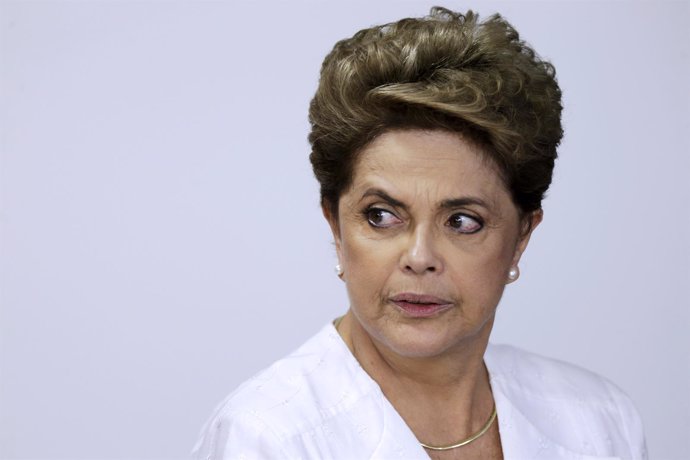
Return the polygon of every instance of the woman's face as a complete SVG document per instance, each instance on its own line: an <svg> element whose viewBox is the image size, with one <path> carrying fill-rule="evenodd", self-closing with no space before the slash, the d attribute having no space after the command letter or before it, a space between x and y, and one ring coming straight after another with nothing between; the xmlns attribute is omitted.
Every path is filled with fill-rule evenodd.
<svg viewBox="0 0 690 460"><path fill-rule="evenodd" d="M414 357L436 356L474 340L488 339L496 308L504 290L510 268L516 266L528 240L515 205L491 162L482 157L478 148L458 135L444 131L396 130L382 134L361 152L356 165L352 185L340 196L338 221L326 213L334 233L337 251L354 316L371 338L399 355ZM541 212L531 216L533 227L540 222Z"/></svg>

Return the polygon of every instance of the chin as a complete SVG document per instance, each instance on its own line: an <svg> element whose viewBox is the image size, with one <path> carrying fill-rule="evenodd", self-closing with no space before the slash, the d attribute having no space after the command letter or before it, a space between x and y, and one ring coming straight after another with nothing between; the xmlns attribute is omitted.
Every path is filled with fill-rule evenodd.
<svg viewBox="0 0 690 460"><path fill-rule="evenodd" d="M437 318L397 322L389 320L384 322L361 323L364 329L375 342L402 357L413 358L431 358L443 355L454 350L485 347L493 324L493 314L476 324L465 324L465 328L456 322L461 318L450 318L443 315Z"/></svg>
<svg viewBox="0 0 690 460"><path fill-rule="evenodd" d="M396 355L406 358L415 359L426 359L440 356L451 347L443 346L441 344L409 342L400 344L394 343L386 343L385 345L389 347Z"/></svg>
<svg viewBox="0 0 690 460"><path fill-rule="evenodd" d="M447 330L441 330L430 322L427 327L416 325L404 324L394 330L377 330L373 331L372 337L380 344L384 346L400 356L410 358L430 358L439 356L461 344L468 339L462 334L454 334Z"/></svg>

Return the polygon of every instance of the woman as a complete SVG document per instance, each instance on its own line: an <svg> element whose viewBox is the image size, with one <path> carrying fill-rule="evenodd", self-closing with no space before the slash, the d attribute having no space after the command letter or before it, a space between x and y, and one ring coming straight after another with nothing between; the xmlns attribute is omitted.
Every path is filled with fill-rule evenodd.
<svg viewBox="0 0 690 460"><path fill-rule="evenodd" d="M552 65L540 59L500 15L481 22L473 12L462 15L436 7L429 16L366 29L336 44L323 63L319 87L310 107L312 164L321 188L322 209L333 233L339 261L337 272L346 285L351 308L296 351L239 387L220 407L206 427L195 451L198 458L521 458L642 458L646 456L640 420L629 399L607 380L581 369L508 347L488 345L496 309L506 285L519 277L519 262L532 233L542 220L541 200L550 183L557 147L562 137L560 92Z"/></svg>

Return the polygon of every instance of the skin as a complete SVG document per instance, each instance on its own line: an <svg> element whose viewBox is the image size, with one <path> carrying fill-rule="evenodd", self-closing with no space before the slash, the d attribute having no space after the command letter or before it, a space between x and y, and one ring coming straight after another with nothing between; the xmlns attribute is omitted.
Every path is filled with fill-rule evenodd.
<svg viewBox="0 0 690 460"><path fill-rule="evenodd" d="M493 398L483 358L499 301L507 283L509 268L517 266L531 234L542 218L541 210L522 217L492 162L481 155L481 149L456 133L438 130L396 130L383 133L361 151L355 167L352 184L340 197L337 220L324 205L324 214L331 227L351 306L339 325L338 331L362 366L381 387L386 396L418 438L427 444L448 445L472 435L486 423L493 407ZM497 422L486 434L468 446L439 453L427 451L432 458L502 458ZM421 317L403 308L394 299L404 293L430 295L442 300L442 307L430 310L432 314Z"/></svg>

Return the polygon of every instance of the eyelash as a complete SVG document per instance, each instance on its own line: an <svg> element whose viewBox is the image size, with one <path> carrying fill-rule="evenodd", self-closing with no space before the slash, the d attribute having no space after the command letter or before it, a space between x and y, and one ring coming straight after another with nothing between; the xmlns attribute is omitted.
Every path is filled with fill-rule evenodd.
<svg viewBox="0 0 690 460"><path fill-rule="evenodd" d="M446 224L448 226L455 232L461 234L473 234L478 232L483 229L484 225L483 221L479 217L474 217L464 213L456 213L451 215ZM382 225L374 221L374 215L378 215L379 220L383 213L393 216L396 220L400 220L395 214L388 210L376 207L372 207L364 210L364 216L369 225L374 228L381 229L386 229L396 224ZM476 225L476 227L468 231L462 231L452 225L453 220L461 220L461 226L463 222L468 220Z"/></svg>
<svg viewBox="0 0 690 460"><path fill-rule="evenodd" d="M367 208L364 212L364 216L367 221L369 225L375 228L387 228L390 226L382 225L378 224L373 221L373 214L381 214L385 213L390 215L394 217L395 219L400 220L393 213L385 209L380 208L376 207Z"/></svg>
<svg viewBox="0 0 690 460"><path fill-rule="evenodd" d="M456 213L451 216L448 220L447 225L454 229L457 233L466 234L473 234L478 232L483 229L484 225L483 221L480 218L471 216L467 214L461 213ZM476 228L469 231L465 231L455 230L455 228L451 226L450 222L457 218L461 218L463 220L469 220L476 224Z"/></svg>

